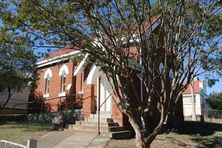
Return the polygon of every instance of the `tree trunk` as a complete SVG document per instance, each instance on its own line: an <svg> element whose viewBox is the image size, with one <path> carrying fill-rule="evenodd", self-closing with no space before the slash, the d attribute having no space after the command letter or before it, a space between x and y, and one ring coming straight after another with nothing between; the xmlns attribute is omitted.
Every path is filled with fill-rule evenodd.
<svg viewBox="0 0 222 148"><path fill-rule="evenodd" d="M12 90L8 88L8 96L6 101L3 105L2 108L6 108L5 107L8 103L12 95L11 91Z"/></svg>
<svg viewBox="0 0 222 148"><path fill-rule="evenodd" d="M133 118L134 117L127 116L129 117L129 121L133 128L135 132L136 136L135 143L136 141L136 147L139 148L149 148L150 146L151 145L146 145L145 140L144 142L144 138L141 133L140 128Z"/></svg>
<svg viewBox="0 0 222 148"><path fill-rule="evenodd" d="M160 132L162 128L162 126L165 120L164 113L165 115L164 109L163 109L161 111L161 118L159 123L154 130L154 131L147 136L146 134L146 136L143 134L142 133L138 122L136 122L135 118L134 118L128 114L127 115L129 119L129 121L135 132L136 136L135 143L136 141L136 147L139 148L150 148L152 142L153 142L156 137ZM163 105L162 107L163 108Z"/></svg>
<svg viewBox="0 0 222 148"><path fill-rule="evenodd" d="M149 148L151 144L154 140L158 134L159 132L159 128L157 129L155 129L152 134L151 134L147 137L145 141L146 141L146 144L147 148Z"/></svg>

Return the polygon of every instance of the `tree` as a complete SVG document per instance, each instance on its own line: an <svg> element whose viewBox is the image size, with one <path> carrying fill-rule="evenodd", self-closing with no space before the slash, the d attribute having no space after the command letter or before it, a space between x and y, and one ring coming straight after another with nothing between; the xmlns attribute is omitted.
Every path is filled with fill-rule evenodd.
<svg viewBox="0 0 222 148"><path fill-rule="evenodd" d="M207 71L219 71L221 67L220 63L221 59L221 49L217 46L222 35L217 33L221 30L220 25L217 20L212 23L211 19L215 20L216 16L221 16L219 1L213 0L208 1L196 0L187 0L145 1L137 0L133 1L121 0L102 1L90 0L70 0L64 1L56 0L52 1L40 0L22 0L10 4L15 7L10 7L3 13L4 23L10 26L23 31L34 36L50 45L59 45L72 44L80 49L84 53L88 53L91 62L100 67L102 71L106 74L115 94L119 99L119 104L123 113L128 116L130 122L136 134L136 143L137 147L149 147L152 142L162 129L169 117L173 107L178 100L183 91L195 77ZM149 113L154 107L159 113L159 119L155 127L150 127L148 121ZM143 94L138 93L135 83L140 79ZM135 97L131 98L128 92L133 92Z"/></svg>
<svg viewBox="0 0 222 148"><path fill-rule="evenodd" d="M222 93L212 93L211 95L207 97L206 101L212 109L221 110L222 110Z"/></svg>
<svg viewBox="0 0 222 148"><path fill-rule="evenodd" d="M34 66L35 61L35 56L32 51L32 50L28 49L28 45L25 45L26 41L25 39L14 32L8 30L8 31L5 30L1 28L0 33L0 94L4 95L8 95L7 96L5 103L0 107L5 107L8 103L10 99L14 92L18 92L23 90L23 89L28 87L28 83L33 81Z"/></svg>

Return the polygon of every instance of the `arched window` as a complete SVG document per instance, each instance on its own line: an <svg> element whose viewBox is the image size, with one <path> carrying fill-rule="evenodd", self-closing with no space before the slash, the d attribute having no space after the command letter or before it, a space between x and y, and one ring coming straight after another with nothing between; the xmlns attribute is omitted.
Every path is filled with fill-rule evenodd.
<svg viewBox="0 0 222 148"><path fill-rule="evenodd" d="M68 74L68 67L65 65L63 65L60 70L59 72L60 78L60 96L61 96L65 95L66 89L66 77Z"/></svg>
<svg viewBox="0 0 222 148"><path fill-rule="evenodd" d="M50 83L50 78L52 77L52 73L50 69L47 69L47 70L44 75L45 83L44 96L45 97L49 97L49 93Z"/></svg>
<svg viewBox="0 0 222 148"><path fill-rule="evenodd" d="M49 94L49 93L50 79L49 74L48 74L45 80L45 94Z"/></svg>
<svg viewBox="0 0 222 148"><path fill-rule="evenodd" d="M66 84L66 75L65 71L63 71L61 76L60 87L60 93L64 93L65 92Z"/></svg>

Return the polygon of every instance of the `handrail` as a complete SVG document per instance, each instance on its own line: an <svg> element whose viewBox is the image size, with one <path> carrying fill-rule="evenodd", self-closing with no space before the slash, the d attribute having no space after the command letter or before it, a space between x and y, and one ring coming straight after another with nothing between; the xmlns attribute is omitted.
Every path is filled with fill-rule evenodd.
<svg viewBox="0 0 222 148"><path fill-rule="evenodd" d="M71 94L73 95L61 96L56 97L45 99L43 99L43 102L45 102L53 100L60 100L61 102L61 99L66 99L67 97L74 96L80 96L84 94ZM36 101L30 101L32 102L26 101L28 102L15 104L13 106L14 109L16 106L24 105L33 104L31 103L36 103ZM82 99L84 100L89 98L91 97L86 97L88 98ZM78 102L82 102L80 101L75 101Z"/></svg>
<svg viewBox="0 0 222 148"><path fill-rule="evenodd" d="M105 105L105 103L109 98L109 97L113 95L111 94L110 94L99 107L101 108L104 103Z"/></svg>

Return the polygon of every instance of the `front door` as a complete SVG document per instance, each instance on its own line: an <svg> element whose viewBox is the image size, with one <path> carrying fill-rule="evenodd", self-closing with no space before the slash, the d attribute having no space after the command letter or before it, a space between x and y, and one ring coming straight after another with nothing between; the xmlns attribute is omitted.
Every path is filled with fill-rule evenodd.
<svg viewBox="0 0 222 148"><path fill-rule="evenodd" d="M97 87L98 89L98 85L100 85L100 106L100 110L101 114L111 115L111 111L112 99L111 90L112 90L110 85L105 75L101 75L100 84L98 84L97 83ZM98 101L99 103L98 99L99 99L97 96L97 105L98 107ZM96 92L98 93L98 91ZM99 96L99 95L96 95L98 96Z"/></svg>

